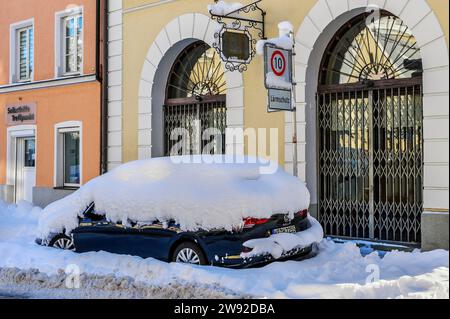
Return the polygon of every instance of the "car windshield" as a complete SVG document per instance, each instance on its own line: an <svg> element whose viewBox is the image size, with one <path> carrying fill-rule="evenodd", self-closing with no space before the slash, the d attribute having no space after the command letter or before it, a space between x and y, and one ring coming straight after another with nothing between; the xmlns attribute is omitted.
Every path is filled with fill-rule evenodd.
<svg viewBox="0 0 450 319"><path fill-rule="evenodd" d="M105 219L106 218L102 215L96 214L95 207L95 203L91 203L86 209L83 214L84 217L93 221L100 221Z"/></svg>

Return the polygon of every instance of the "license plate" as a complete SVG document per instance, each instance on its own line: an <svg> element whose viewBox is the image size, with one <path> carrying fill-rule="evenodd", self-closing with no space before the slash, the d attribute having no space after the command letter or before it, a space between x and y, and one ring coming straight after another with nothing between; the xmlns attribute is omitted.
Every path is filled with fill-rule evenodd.
<svg viewBox="0 0 450 319"><path fill-rule="evenodd" d="M286 227L275 229L271 232L274 234L289 233L297 233L296 228L295 226L289 226L287 227Z"/></svg>

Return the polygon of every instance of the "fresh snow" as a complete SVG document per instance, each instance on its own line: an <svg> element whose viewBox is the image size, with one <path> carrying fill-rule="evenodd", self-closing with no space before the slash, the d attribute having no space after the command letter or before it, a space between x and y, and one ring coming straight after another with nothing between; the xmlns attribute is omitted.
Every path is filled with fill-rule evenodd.
<svg viewBox="0 0 450 319"><path fill-rule="evenodd" d="M16 294L33 298L208 298L250 297L263 298L449 298L449 251L439 250L428 252L389 252L382 258L375 252L363 257L358 247L351 241L341 245L326 239L320 243L318 256L302 261L275 262L263 268L239 270L164 263L157 260L99 252L79 254L36 245L34 241L40 209L35 208L30 212L31 205L22 202L18 207L0 202L0 295ZM81 289L66 289L64 282L67 277L63 271L75 265L81 269Z"/></svg>
<svg viewBox="0 0 450 319"><path fill-rule="evenodd" d="M26 236L30 236L35 237L36 233L36 226L38 218L42 215L42 209L38 207L34 207L29 203L25 201L20 201L17 205L13 204L8 204L0 200L0 241L11 241L17 238L22 239Z"/></svg>
<svg viewBox="0 0 450 319"><path fill-rule="evenodd" d="M244 5L238 2L230 3L221 0L216 3L208 5L208 11L212 13L212 14L224 16L229 14L242 8Z"/></svg>
<svg viewBox="0 0 450 319"><path fill-rule="evenodd" d="M304 184L277 166L273 174L261 174L261 160L247 157L233 158L226 156L184 156L186 157L160 158L127 163L91 181L69 196L52 204L45 208L39 222L39 238L45 238L51 233L70 232L78 226L78 217L90 203L95 202L97 213L104 215L112 222L121 222L125 224L130 220L137 222L167 221L174 220L179 224L182 230L215 229L225 229L231 231L243 226L243 219L248 217L261 218L270 218L273 214L284 213L292 217L297 212L308 208L310 203L310 195Z"/></svg>
<svg viewBox="0 0 450 319"><path fill-rule="evenodd" d="M266 82L269 86L278 88L282 89L291 90L292 88L292 83L286 82L283 78L276 75L272 72L268 72L266 76Z"/></svg>
<svg viewBox="0 0 450 319"><path fill-rule="evenodd" d="M264 55L264 47L266 43L272 44L282 49L288 50L292 50L294 43L291 37L290 38L290 33L293 32L293 27L291 23L287 21L283 21L278 24L279 31L279 35L277 38L273 38L266 40L259 40L256 45L256 51L258 55Z"/></svg>
<svg viewBox="0 0 450 319"><path fill-rule="evenodd" d="M288 50L292 50L293 46L293 40L287 35L283 35L283 36L266 40L259 40L256 45L256 50L258 55L264 55L264 47L266 43L272 44L282 49Z"/></svg>
<svg viewBox="0 0 450 319"><path fill-rule="evenodd" d="M241 258L249 258L262 255L271 254L273 258L277 259L281 257L282 254L298 248L304 248L313 244L321 242L324 236L323 229L319 222L311 216L308 216L309 222L311 223L311 227L304 231L295 234L291 233L282 233L273 235L267 238L255 239L245 242L244 246L252 248L252 251L248 253L242 253Z"/></svg>

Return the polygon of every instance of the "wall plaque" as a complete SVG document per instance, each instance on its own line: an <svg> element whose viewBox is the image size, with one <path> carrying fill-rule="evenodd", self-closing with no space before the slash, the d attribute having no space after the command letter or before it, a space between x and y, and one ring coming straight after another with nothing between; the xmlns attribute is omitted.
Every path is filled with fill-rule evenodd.
<svg viewBox="0 0 450 319"><path fill-rule="evenodd" d="M6 105L6 111L5 109L6 119L6 124L9 126L21 125L32 124L36 124L36 103L20 103L18 104Z"/></svg>

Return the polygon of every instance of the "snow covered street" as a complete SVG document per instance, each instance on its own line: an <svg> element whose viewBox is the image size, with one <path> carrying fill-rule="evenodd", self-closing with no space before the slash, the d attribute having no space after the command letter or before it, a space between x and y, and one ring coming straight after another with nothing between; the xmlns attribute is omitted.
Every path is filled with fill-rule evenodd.
<svg viewBox="0 0 450 319"><path fill-rule="evenodd" d="M449 253L442 250L425 253L390 252L382 258L375 252L363 257L358 247L353 243L338 244L328 240L321 242L319 254L314 258L299 262L294 261L273 263L263 268L238 270L177 264L167 264L156 260L98 252L79 254L36 245L34 241L40 209L22 203L17 207L0 203L0 298L16 297L31 298L449 298Z"/></svg>

